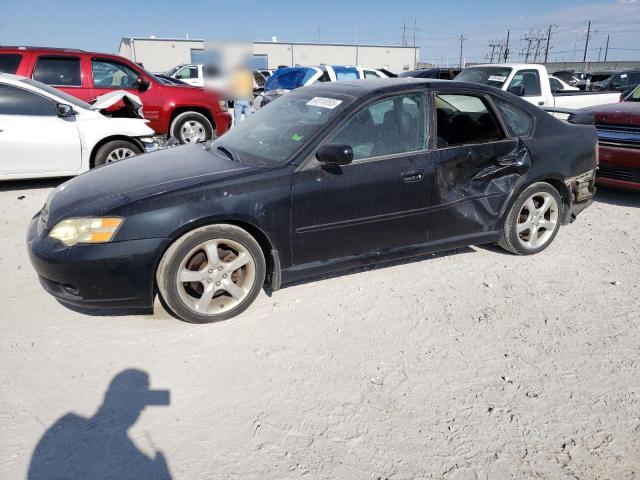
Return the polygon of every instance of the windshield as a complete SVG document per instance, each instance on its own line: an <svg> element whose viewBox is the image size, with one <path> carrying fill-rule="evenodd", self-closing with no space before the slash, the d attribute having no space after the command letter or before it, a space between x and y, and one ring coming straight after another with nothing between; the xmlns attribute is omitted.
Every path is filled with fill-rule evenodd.
<svg viewBox="0 0 640 480"><path fill-rule="evenodd" d="M482 84L500 88L502 87L511 73L512 69L507 67L472 67L464 69L461 73L456 76L454 80L458 81Z"/></svg>
<svg viewBox="0 0 640 480"><path fill-rule="evenodd" d="M313 68L284 68L276 71L268 78L264 86L265 91L280 89L292 90L304 85L305 82L311 78L316 72Z"/></svg>
<svg viewBox="0 0 640 480"><path fill-rule="evenodd" d="M281 97L260 109L214 142L211 149L212 153L221 154L220 147L232 152L241 163L260 166L273 166L285 163L332 119L336 117L353 101L353 97L344 95L308 92L301 89Z"/></svg>
<svg viewBox="0 0 640 480"><path fill-rule="evenodd" d="M91 109L91 105L76 98L64 92L41 82L26 78L19 81L40 89L49 93L67 102L80 108L87 109Z"/></svg>

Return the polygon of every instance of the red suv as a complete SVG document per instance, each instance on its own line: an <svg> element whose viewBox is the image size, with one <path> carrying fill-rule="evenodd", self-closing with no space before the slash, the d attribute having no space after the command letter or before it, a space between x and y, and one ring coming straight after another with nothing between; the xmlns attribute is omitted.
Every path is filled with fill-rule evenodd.
<svg viewBox="0 0 640 480"><path fill-rule="evenodd" d="M227 110L226 104L216 93L188 85L169 85L126 58L114 55L76 50L29 47L0 47L0 71L29 77L55 87L89 103L99 96L114 90L127 90L139 96L143 103L144 116L156 133L176 137L182 144L208 140L227 131L231 123L231 116Z"/></svg>

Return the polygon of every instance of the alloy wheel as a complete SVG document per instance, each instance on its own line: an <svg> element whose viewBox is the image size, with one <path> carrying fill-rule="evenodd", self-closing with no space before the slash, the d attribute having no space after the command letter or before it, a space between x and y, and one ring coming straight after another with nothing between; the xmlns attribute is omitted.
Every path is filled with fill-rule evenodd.
<svg viewBox="0 0 640 480"><path fill-rule="evenodd" d="M552 194L545 192L538 192L530 196L522 206L517 218L516 231L519 242L527 249L537 249L547 244L553 236L554 232L558 225L559 210L557 202Z"/></svg>
<svg viewBox="0 0 640 480"><path fill-rule="evenodd" d="M136 155L136 152L128 148L122 147L117 148L110 152L106 159L105 163L111 163Z"/></svg>
<svg viewBox="0 0 640 480"><path fill-rule="evenodd" d="M254 259L248 249L238 242L228 239L214 239L201 243L190 251L183 259L177 272L177 285L178 293L182 301L190 310L201 315L220 314L232 309L243 301L249 293L255 280L256 270Z"/></svg>

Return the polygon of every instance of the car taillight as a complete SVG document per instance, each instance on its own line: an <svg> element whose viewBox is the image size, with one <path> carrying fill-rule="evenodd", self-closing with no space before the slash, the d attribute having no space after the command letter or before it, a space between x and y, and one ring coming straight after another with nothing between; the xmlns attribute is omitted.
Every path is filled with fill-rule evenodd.
<svg viewBox="0 0 640 480"><path fill-rule="evenodd" d="M596 161L596 165L599 165L599 160L600 156L599 149L599 142L597 142L596 145L595 155Z"/></svg>

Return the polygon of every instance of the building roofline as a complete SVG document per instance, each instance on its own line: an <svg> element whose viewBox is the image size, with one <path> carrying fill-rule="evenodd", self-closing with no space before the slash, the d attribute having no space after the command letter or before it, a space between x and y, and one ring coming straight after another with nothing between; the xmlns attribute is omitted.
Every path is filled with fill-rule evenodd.
<svg viewBox="0 0 640 480"><path fill-rule="evenodd" d="M279 41L275 42L269 41L253 41L252 44L267 45L299 45L322 46L337 46L360 47L394 48L395 49L407 49L411 50L421 48L418 46L385 45L377 44L364 44L342 43L329 43L307 42L287 42ZM133 37L125 36L121 38L121 42L129 40L140 41L162 41L185 42L206 42L202 39L169 38Z"/></svg>

